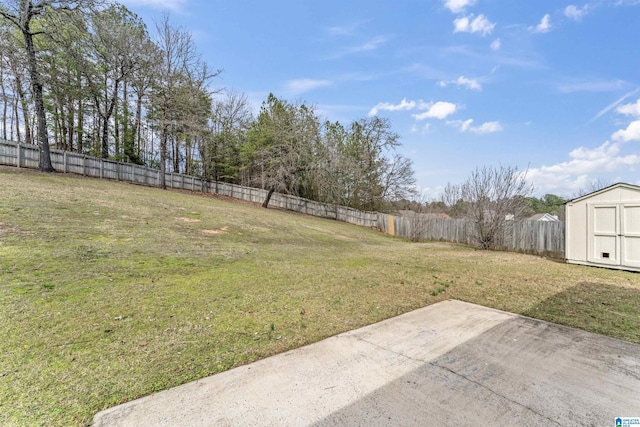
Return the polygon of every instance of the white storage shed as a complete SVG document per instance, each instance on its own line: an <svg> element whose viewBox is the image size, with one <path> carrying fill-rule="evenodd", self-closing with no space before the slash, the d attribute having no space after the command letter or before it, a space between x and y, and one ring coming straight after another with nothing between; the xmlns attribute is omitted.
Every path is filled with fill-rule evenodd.
<svg viewBox="0 0 640 427"><path fill-rule="evenodd" d="M635 271L640 271L640 186L619 183L570 201L566 203L565 246L565 257L569 263L589 265Z"/></svg>

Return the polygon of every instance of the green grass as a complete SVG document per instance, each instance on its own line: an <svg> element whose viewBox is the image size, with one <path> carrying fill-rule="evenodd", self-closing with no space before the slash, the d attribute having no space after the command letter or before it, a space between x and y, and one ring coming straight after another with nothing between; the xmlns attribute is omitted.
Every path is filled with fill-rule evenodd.
<svg viewBox="0 0 640 427"><path fill-rule="evenodd" d="M576 327L640 343L640 274L569 265L523 254L481 251L440 243L410 243L364 228L205 196L56 174L52 175L0 167L0 421L1 426L80 426L102 409L443 300L455 298Z"/></svg>

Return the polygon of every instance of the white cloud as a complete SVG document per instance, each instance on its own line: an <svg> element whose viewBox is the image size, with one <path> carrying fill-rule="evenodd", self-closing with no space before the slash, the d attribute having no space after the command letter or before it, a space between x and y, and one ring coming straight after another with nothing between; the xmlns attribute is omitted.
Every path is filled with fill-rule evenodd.
<svg viewBox="0 0 640 427"><path fill-rule="evenodd" d="M445 80L438 81L438 86L445 87L449 85L449 84L453 84L459 86L465 87L469 89L476 90L481 90L482 88L480 84L477 80L467 78L461 75L458 79L449 81Z"/></svg>
<svg viewBox="0 0 640 427"><path fill-rule="evenodd" d="M588 6L584 6L583 8L580 8L574 5L570 5L565 8L564 13L565 16L576 21L579 21L587 14L588 10Z"/></svg>
<svg viewBox="0 0 640 427"><path fill-rule="evenodd" d="M449 102L438 101L432 104L428 104L428 109L422 113L411 115L417 120L423 120L429 118L444 119L457 111L457 105Z"/></svg>
<svg viewBox="0 0 640 427"><path fill-rule="evenodd" d="M453 13L460 13L464 11L467 6L473 6L476 2L476 0L444 0L444 6L449 9Z"/></svg>
<svg viewBox="0 0 640 427"><path fill-rule="evenodd" d="M474 120L472 119L468 119L460 124L460 131L462 132L468 132Z"/></svg>
<svg viewBox="0 0 640 427"><path fill-rule="evenodd" d="M616 181L620 181L620 175L625 173L637 176L635 170L640 164L640 155L632 153L637 149L632 149L630 153L625 154L621 151L627 142L634 141L640 142L640 120L633 120L625 129L621 129L611 134L611 141L607 141L595 148L588 148L581 146L572 150L569 154L569 160L549 166L544 166L529 170L528 178L541 192L568 191L573 190L574 194L577 190L587 187L592 182L606 174L610 177L615 173ZM636 103L619 106L616 111L621 114L640 117L640 99Z"/></svg>
<svg viewBox="0 0 640 427"><path fill-rule="evenodd" d="M538 25L530 27L529 26L529 30L535 33L548 33L551 29L550 15L549 14L545 14Z"/></svg>
<svg viewBox="0 0 640 427"><path fill-rule="evenodd" d="M486 122L478 126L472 126L474 122L474 119L468 119L464 121L459 120L446 122L447 124L458 127L461 132L469 132L479 134L486 134L499 132L503 130L503 126L497 121Z"/></svg>
<svg viewBox="0 0 640 427"><path fill-rule="evenodd" d="M639 99L635 102L637 103L627 104L621 105L616 108L616 112L620 114L632 116L640 117L640 99Z"/></svg>
<svg viewBox="0 0 640 427"><path fill-rule="evenodd" d="M188 0L125 0L121 2L126 5L137 6L146 6L157 9L167 9L175 11L179 11L183 10L188 2Z"/></svg>
<svg viewBox="0 0 640 427"><path fill-rule="evenodd" d="M368 115L373 116L377 115L379 111L407 111L415 109L418 104L414 101L408 101L404 97L399 104L392 104L387 102L379 103L371 109Z"/></svg>
<svg viewBox="0 0 640 427"><path fill-rule="evenodd" d="M297 79L286 82L286 86L287 90L291 92L296 94L300 94L320 87L331 86L332 82L328 80L302 79Z"/></svg>
<svg viewBox="0 0 640 427"><path fill-rule="evenodd" d="M499 121L493 121L491 122L486 122L477 127L471 127L469 131L479 134L486 134L499 132L503 130L503 128Z"/></svg>
<svg viewBox="0 0 640 427"><path fill-rule="evenodd" d="M382 45L386 43L389 39L389 37L383 36L377 36L372 39L367 41L360 45L350 47L346 49L346 53L351 53L366 52L376 50Z"/></svg>
<svg viewBox="0 0 640 427"><path fill-rule="evenodd" d="M382 102L377 104L369 111L368 115L371 116L377 115L381 111L410 111L414 110L423 111L422 113L412 114L412 117L418 120L423 120L429 118L443 119L457 111L457 107L456 104L442 101L427 103L422 100L416 101L408 101L405 97L397 104L393 104L386 102Z"/></svg>
<svg viewBox="0 0 640 427"><path fill-rule="evenodd" d="M573 159L577 162L588 162L599 161L603 159L608 159L616 156L620 150L619 144L617 144L607 141L603 144L595 149L586 148L581 146L573 150L569 153L569 157ZM583 168L576 170L577 173L586 173L594 171L590 166L583 164Z"/></svg>
<svg viewBox="0 0 640 427"><path fill-rule="evenodd" d="M501 46L501 40L502 39L498 38L491 43L490 47L493 51L497 51L500 50Z"/></svg>
<svg viewBox="0 0 640 427"><path fill-rule="evenodd" d="M640 156L634 154L620 155L620 144L607 142L593 149L582 147L575 149L569 153L570 160L552 165L529 169L527 179L535 185L539 192L544 193L549 192L554 193L561 192L570 193L586 187L591 182L595 180L595 176L601 176L605 173L619 173L622 169L637 167L640 163Z"/></svg>
<svg viewBox="0 0 640 427"><path fill-rule="evenodd" d="M474 14L458 18L453 21L454 27L454 33L458 32L481 33L483 36L491 33L496 25L495 23L491 23L483 14L481 14L474 18Z"/></svg>
<svg viewBox="0 0 640 427"><path fill-rule="evenodd" d="M640 141L640 120L637 120L630 123L626 129L619 130L612 134L611 138L615 141L627 142L632 141Z"/></svg>

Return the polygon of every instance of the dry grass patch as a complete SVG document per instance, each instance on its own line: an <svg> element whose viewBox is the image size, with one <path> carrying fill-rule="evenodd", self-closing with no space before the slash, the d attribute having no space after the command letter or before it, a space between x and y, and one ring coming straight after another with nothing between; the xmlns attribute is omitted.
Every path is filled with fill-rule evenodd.
<svg viewBox="0 0 640 427"><path fill-rule="evenodd" d="M448 244L410 243L365 228L206 197L105 181L0 168L0 224L0 341L0 426L57 426L82 425L102 409L446 299L455 298L585 329L640 343L640 274L568 265L531 256L510 253L486 252ZM207 231L225 231L213 239Z"/></svg>
<svg viewBox="0 0 640 427"><path fill-rule="evenodd" d="M177 220L188 223L197 223L202 221L199 219L193 218L179 217L175 219Z"/></svg>
<svg viewBox="0 0 640 427"><path fill-rule="evenodd" d="M215 235L224 234L228 231L228 227L224 227L220 229L209 230L205 229L206 230L202 230L202 234L203 233L207 235Z"/></svg>

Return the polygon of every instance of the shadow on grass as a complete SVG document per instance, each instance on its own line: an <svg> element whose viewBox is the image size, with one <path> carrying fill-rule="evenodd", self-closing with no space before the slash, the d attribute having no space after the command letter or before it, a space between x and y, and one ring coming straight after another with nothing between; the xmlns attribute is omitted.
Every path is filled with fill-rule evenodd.
<svg viewBox="0 0 640 427"><path fill-rule="evenodd" d="M640 290L597 283L587 282L582 282L543 301L526 312L522 315L562 324L632 342L640 343Z"/></svg>

